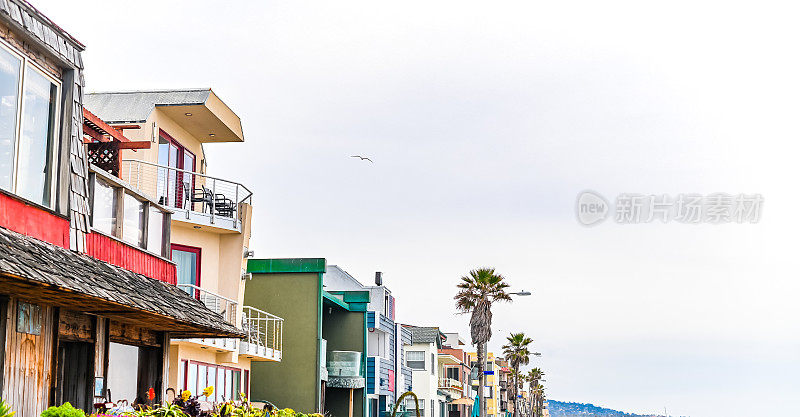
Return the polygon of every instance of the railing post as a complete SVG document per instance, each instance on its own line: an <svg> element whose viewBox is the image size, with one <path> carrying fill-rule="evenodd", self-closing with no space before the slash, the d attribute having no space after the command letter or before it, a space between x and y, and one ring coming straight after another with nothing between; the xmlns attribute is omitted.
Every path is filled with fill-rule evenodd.
<svg viewBox="0 0 800 417"><path fill-rule="evenodd" d="M211 208L210 206L211 214L211 223L214 224L215 222L215 213L216 191L216 179L212 179L213 185L212 184Z"/></svg>

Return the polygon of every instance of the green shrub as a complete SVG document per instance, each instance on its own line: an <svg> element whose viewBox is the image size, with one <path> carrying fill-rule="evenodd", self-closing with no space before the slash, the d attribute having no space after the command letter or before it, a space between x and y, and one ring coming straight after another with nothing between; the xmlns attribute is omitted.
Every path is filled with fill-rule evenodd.
<svg viewBox="0 0 800 417"><path fill-rule="evenodd" d="M44 411L41 415L41 417L85 417L85 413L81 410L75 408L68 402L58 407L51 407Z"/></svg>
<svg viewBox="0 0 800 417"><path fill-rule="evenodd" d="M1 399L0 400L0 417L13 417L15 413L11 411L10 406Z"/></svg>

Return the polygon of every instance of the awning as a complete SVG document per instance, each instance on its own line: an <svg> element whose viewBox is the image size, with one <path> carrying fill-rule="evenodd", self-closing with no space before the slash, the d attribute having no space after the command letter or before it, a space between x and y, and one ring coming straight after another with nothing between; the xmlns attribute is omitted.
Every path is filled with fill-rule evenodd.
<svg viewBox="0 0 800 417"><path fill-rule="evenodd" d="M169 332L172 337L186 338L193 337L223 337L242 338L245 334L233 325L225 321L222 316L208 309L201 302L175 286L115 266L85 255L0 227L0 293L16 296L32 301L96 315L154 330Z"/></svg>

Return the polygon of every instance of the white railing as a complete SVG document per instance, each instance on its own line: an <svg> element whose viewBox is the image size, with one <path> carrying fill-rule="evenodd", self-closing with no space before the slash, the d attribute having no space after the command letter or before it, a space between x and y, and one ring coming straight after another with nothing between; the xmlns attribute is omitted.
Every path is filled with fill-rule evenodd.
<svg viewBox="0 0 800 417"><path fill-rule="evenodd" d="M177 286L190 294L190 295L199 300L209 309L216 313L220 314L227 321L232 324L236 325L237 302L231 299L225 297L191 284L177 284Z"/></svg>
<svg viewBox="0 0 800 417"><path fill-rule="evenodd" d="M139 160L122 159L120 169L120 177L139 190L152 196L162 205L173 209L186 210L188 219L188 212L202 213L210 218L212 224L216 218L237 220L237 213L239 204L244 202L251 203L252 193L247 187L239 183L186 170Z"/></svg>
<svg viewBox="0 0 800 417"><path fill-rule="evenodd" d="M243 341L261 348L269 349L272 352L282 352L282 335L284 319L253 307L247 306L243 306L242 328L248 337Z"/></svg>
<svg viewBox="0 0 800 417"><path fill-rule="evenodd" d="M454 389L459 391L463 391L463 385L460 381L450 378L439 378L439 389Z"/></svg>

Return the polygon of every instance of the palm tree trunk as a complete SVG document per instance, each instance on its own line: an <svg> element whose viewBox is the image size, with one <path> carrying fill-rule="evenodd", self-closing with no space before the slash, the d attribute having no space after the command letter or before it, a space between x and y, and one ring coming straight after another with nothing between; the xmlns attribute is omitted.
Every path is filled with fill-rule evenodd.
<svg viewBox="0 0 800 417"><path fill-rule="evenodd" d="M518 380L517 380L519 373L519 364L515 362L514 367L514 374L512 379L514 384L513 388L513 407L514 405L513 416L518 417L518 403L517 399L518 395Z"/></svg>
<svg viewBox="0 0 800 417"><path fill-rule="evenodd" d="M486 352L485 350L486 342L479 342L477 348L478 383L479 409L479 417L486 417L486 404L484 392L485 386L485 379L484 370L486 362Z"/></svg>

